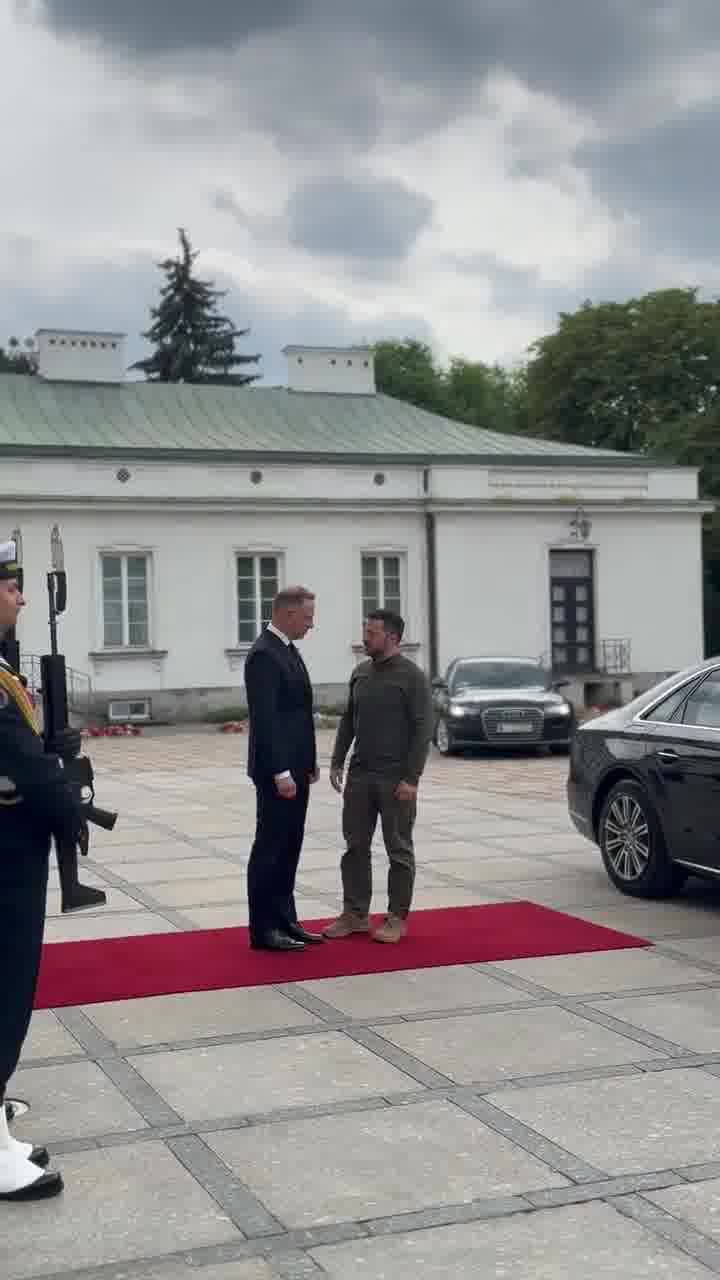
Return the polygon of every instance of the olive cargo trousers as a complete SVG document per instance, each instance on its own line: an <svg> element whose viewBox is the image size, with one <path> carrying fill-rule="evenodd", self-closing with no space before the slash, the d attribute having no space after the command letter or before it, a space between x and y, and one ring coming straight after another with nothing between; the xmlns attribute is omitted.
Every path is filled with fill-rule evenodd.
<svg viewBox="0 0 720 1280"><path fill-rule="evenodd" d="M407 916L411 905L415 876L413 831L416 815L416 801L398 801L393 794L398 782L381 776L350 769L345 786L343 810L343 831L346 847L341 863L344 904L344 911L362 917L368 916L372 895L371 845L379 818L389 863L388 876L388 912L401 918Z"/></svg>

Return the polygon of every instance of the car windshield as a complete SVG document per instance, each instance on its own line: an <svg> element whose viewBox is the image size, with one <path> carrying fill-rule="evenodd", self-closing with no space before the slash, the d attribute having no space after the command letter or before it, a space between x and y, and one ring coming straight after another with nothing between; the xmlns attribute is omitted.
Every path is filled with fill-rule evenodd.
<svg viewBox="0 0 720 1280"><path fill-rule="evenodd" d="M453 670L450 680L450 690L455 693L465 689L521 689L547 687L548 677L541 666L528 662L524 663L508 661L484 660L463 662Z"/></svg>

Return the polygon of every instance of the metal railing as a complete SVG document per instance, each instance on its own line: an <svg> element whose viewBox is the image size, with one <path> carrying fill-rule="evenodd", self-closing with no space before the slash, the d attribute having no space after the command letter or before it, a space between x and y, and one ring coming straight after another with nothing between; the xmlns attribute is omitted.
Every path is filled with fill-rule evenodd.
<svg viewBox="0 0 720 1280"><path fill-rule="evenodd" d="M631 642L629 638L614 638L600 640L600 669L604 674L613 675L631 675Z"/></svg>
<svg viewBox="0 0 720 1280"><path fill-rule="evenodd" d="M86 717L90 714L92 699L92 683L89 676L68 666L66 670L67 678L68 708L70 712ZM40 700L42 687L40 657L36 655L21 654L20 670L22 675L28 680L28 688L37 704Z"/></svg>

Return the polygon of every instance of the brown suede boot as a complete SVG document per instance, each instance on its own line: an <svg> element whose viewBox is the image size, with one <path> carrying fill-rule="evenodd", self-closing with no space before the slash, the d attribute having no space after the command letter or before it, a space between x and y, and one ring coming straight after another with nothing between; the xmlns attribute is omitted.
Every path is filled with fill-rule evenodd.
<svg viewBox="0 0 720 1280"><path fill-rule="evenodd" d="M373 939L378 942L383 943L397 943L402 939L406 932L406 925L404 920L400 917L389 913L385 918L384 922L373 934Z"/></svg>
<svg viewBox="0 0 720 1280"><path fill-rule="evenodd" d="M369 932L369 920L367 916L363 917L344 911L340 916L323 930L324 936L329 939L342 939L357 933Z"/></svg>

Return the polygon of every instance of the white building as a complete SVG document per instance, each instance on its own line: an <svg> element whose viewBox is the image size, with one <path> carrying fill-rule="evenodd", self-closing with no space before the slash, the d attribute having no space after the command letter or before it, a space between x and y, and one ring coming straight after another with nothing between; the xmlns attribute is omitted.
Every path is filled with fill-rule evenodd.
<svg viewBox="0 0 720 1280"><path fill-rule="evenodd" d="M435 675L456 656L486 653L544 656L559 673L575 676L577 696L595 700L617 676L625 677L622 693L702 657L701 515L696 472L630 456L493 433L449 421L376 393L371 350L288 347L288 388L218 388L126 382L123 335L43 330L38 334L39 376L0 375L0 533L21 529L28 604L18 635L26 655L41 655L48 647L45 583L53 525L62 532L70 602L59 633L70 667L89 676L99 713L148 715L156 720L190 717L242 703L243 662L279 584L303 582L317 591L317 625L303 647L321 705L338 701L358 655L363 616L377 604L400 609L407 621L406 650Z"/></svg>

